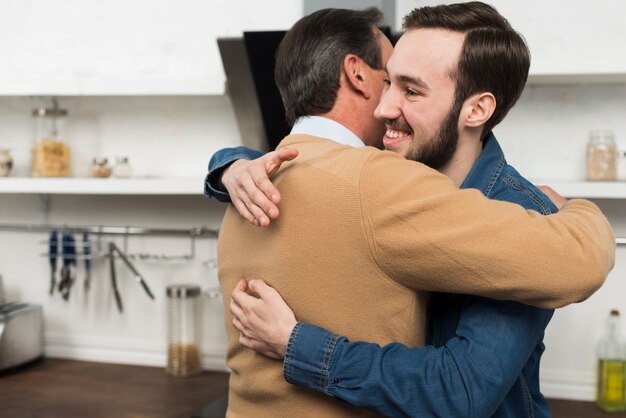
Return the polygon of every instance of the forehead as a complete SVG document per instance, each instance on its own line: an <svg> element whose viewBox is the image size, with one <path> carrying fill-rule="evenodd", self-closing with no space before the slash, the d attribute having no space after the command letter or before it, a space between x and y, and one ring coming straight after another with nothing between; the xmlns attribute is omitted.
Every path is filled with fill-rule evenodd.
<svg viewBox="0 0 626 418"><path fill-rule="evenodd" d="M388 62L388 69L391 76L399 74L422 78L426 81L440 81L444 78L451 80L449 76L456 68L465 37L463 33L442 29L421 29L411 29L404 33L398 41Z"/></svg>

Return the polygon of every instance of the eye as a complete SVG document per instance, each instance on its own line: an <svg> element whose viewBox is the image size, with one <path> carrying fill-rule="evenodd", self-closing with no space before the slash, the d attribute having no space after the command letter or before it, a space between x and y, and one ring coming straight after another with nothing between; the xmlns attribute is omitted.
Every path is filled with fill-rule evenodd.
<svg viewBox="0 0 626 418"><path fill-rule="evenodd" d="M391 85L390 84L390 79L386 77L383 80L384 84L387 86Z"/></svg>
<svg viewBox="0 0 626 418"><path fill-rule="evenodd" d="M416 97L421 96L421 93L411 88L407 88L406 91L407 98L408 97Z"/></svg>

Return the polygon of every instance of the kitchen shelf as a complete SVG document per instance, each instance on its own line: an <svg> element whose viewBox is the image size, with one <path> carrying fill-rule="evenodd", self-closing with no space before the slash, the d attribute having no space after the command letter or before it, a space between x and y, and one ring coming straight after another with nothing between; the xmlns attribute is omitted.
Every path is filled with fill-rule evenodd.
<svg viewBox="0 0 626 418"><path fill-rule="evenodd" d="M143 178L136 179L90 178L0 178L0 194L46 194L69 195L202 195L202 178L181 178L171 179Z"/></svg>
<svg viewBox="0 0 626 418"><path fill-rule="evenodd" d="M626 199L626 182L621 182L617 181L611 182L597 182L575 181L534 180L531 182L536 185L546 185L551 187L560 194L567 198L607 199Z"/></svg>

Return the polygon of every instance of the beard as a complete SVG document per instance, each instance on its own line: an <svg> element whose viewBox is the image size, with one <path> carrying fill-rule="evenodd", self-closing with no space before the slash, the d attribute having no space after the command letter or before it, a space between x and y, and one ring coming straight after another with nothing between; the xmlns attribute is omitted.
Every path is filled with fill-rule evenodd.
<svg viewBox="0 0 626 418"><path fill-rule="evenodd" d="M452 158L457 146L459 137L458 122L463 101L456 100L439 128L435 134L415 149L410 150L405 158L422 163L434 169L439 170L447 164Z"/></svg>

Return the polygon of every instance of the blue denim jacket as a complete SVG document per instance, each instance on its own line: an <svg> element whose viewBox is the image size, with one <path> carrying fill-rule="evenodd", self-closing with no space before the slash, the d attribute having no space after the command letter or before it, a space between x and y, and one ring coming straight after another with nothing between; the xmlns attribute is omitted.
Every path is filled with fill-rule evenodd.
<svg viewBox="0 0 626 418"><path fill-rule="evenodd" d="M535 417L550 417L550 410L539 388L539 362L544 349L543 341L544 331L553 314L553 310L542 309L510 301L498 301L480 297L437 293L432 296L427 333L429 346L411 349L396 342L382 347L372 343L354 342L311 324L298 323L292 332L283 365L283 375L288 382L309 388L392 417ZM489 198L513 202L545 214L555 212L557 207L507 163L496 139L491 133L486 139L483 151L461 187L479 189ZM216 168L243 156L241 147L234 151L222 150L211 159L207 183ZM208 185L209 195L215 195L216 189ZM238 155L235 159L228 156L231 152ZM248 154L253 158L260 154Z"/></svg>

